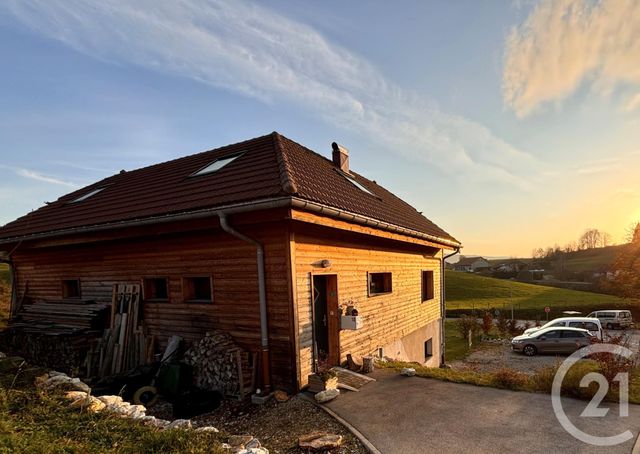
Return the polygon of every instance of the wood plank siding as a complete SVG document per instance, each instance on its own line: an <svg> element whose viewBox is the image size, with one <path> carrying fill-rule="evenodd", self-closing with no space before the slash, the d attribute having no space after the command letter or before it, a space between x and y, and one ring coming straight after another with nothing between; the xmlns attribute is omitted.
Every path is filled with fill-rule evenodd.
<svg viewBox="0 0 640 454"><path fill-rule="evenodd" d="M364 328L357 330L340 330L340 360L345 360L346 354L367 355L386 345L407 335L424 326L441 318L440 301L440 259L442 250L424 244L395 242L396 235L381 231L360 233L360 228L347 231L340 225L339 230L295 222L292 231L293 265L295 269L295 299L298 328L300 386L307 384L307 375L312 372L312 344L313 340L312 313L312 275L323 274L337 274L339 304L354 303L363 319ZM367 274L373 272L392 272L392 289L390 293L368 296L368 285ZM422 302L422 271L433 271L434 288L433 299ZM324 269L319 265L322 260L329 260L332 265ZM331 226L334 221L324 218L324 225ZM434 344L439 344L439 338L434 338Z"/></svg>
<svg viewBox="0 0 640 454"><path fill-rule="evenodd" d="M260 329L256 253L255 247L214 227L207 230L177 232L126 238L119 233L119 239L108 241L102 234L98 242L79 244L59 244L43 247L20 246L13 255L18 281L18 294L22 295L28 284L28 297L39 299L61 299L62 279L80 279L82 298L110 302L113 283L141 283L144 277L168 278L168 302L144 302L144 319L150 333L156 335L161 349L172 334L181 335L188 341L196 340L212 329L225 330L245 349L256 352L260 350ZM236 225L239 230L264 244L273 387L293 391L296 385L296 374L290 280L288 235L282 222L265 222L263 218L260 226ZM183 300L183 278L189 276L212 276L212 303L187 304Z"/></svg>

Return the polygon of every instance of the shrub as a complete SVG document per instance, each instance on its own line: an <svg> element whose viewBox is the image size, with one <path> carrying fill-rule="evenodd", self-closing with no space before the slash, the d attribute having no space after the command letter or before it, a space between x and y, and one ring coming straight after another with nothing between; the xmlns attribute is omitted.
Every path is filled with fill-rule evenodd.
<svg viewBox="0 0 640 454"><path fill-rule="evenodd" d="M610 385L617 387L619 383L614 381L615 378L618 373L629 373L636 365L633 357L631 358L627 358L606 352L592 354L590 358L597 362L601 373L605 376ZM592 344L607 344L629 348L629 344L628 339L624 336L613 336L605 340L594 339Z"/></svg>
<svg viewBox="0 0 640 454"><path fill-rule="evenodd" d="M485 311L482 318L482 330L485 335L489 335L490 332L493 327L493 317L490 312L486 311Z"/></svg>
<svg viewBox="0 0 640 454"><path fill-rule="evenodd" d="M522 334L523 330L528 328L526 322L523 329L519 327L518 328L517 321L513 319L509 319L507 323L507 328L510 335L514 337L518 335Z"/></svg>
<svg viewBox="0 0 640 454"><path fill-rule="evenodd" d="M456 326L463 339L469 341L469 332L471 332L472 336L475 336L478 331L478 322L476 318L471 316L463 315L456 321Z"/></svg>
<svg viewBox="0 0 640 454"><path fill-rule="evenodd" d="M559 363L554 364L556 365L550 366L546 366L537 370L531 377L532 388L536 391L547 393L550 393L552 389L552 385L557 371L559 367Z"/></svg>
<svg viewBox="0 0 640 454"><path fill-rule="evenodd" d="M506 337L509 332L508 320L507 319L504 313L505 312L500 312L497 323L497 327L499 332L502 337Z"/></svg>
<svg viewBox="0 0 640 454"><path fill-rule="evenodd" d="M529 382L529 378L527 374L508 368L502 368L492 374L492 384L497 387L506 389L519 390L526 388Z"/></svg>

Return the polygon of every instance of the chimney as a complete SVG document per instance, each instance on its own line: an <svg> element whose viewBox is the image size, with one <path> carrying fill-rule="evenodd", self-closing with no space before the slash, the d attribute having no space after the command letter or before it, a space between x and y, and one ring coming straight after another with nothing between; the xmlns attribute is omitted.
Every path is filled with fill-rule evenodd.
<svg viewBox="0 0 640 454"><path fill-rule="evenodd" d="M332 142L332 158L334 165L344 172L349 174L349 160L348 149L342 146L335 142Z"/></svg>

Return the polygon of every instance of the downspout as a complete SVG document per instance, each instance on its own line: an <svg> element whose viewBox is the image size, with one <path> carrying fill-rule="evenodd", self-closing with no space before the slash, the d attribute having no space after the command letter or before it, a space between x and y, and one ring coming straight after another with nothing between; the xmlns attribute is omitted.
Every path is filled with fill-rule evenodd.
<svg viewBox="0 0 640 454"><path fill-rule="evenodd" d="M446 267L445 263L446 259L455 255L460 252L460 247L456 247L453 253L442 257L441 266L441 334L441 343L440 347L441 361L440 367L445 367L445 351L446 346L445 337L446 308L445 271Z"/></svg>
<svg viewBox="0 0 640 454"><path fill-rule="evenodd" d="M262 244L255 240L235 230L228 222L227 214L220 210L217 214L219 218L221 228L226 232L238 238L255 246L257 254L258 283L259 297L261 344L262 377L263 394L269 394L271 386L270 381L269 344L268 335L268 325L266 295L266 285L264 259L264 248Z"/></svg>

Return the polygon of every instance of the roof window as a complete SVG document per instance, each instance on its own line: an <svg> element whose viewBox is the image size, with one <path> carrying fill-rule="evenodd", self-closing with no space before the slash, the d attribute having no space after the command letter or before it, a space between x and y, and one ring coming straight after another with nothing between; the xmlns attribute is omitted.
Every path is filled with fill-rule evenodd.
<svg viewBox="0 0 640 454"><path fill-rule="evenodd" d="M345 174L347 173L340 172L343 177L344 177L355 186L361 190L371 195L375 195L363 185L349 175Z"/></svg>
<svg viewBox="0 0 640 454"><path fill-rule="evenodd" d="M199 170L192 174L191 176L196 176L208 174L215 172L221 169L232 162L244 153L237 153L235 154L226 156L219 158L215 160L211 163Z"/></svg>
<svg viewBox="0 0 640 454"><path fill-rule="evenodd" d="M70 203L74 203L81 202L97 194L105 189L103 186L102 188L98 188L91 191L69 202Z"/></svg>

